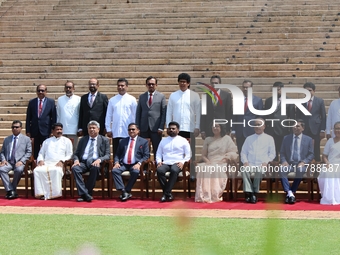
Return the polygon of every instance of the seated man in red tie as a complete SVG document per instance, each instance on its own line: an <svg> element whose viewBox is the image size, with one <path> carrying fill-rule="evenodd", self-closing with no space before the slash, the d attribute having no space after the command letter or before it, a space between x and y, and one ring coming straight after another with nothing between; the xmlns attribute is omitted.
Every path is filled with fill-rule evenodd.
<svg viewBox="0 0 340 255"><path fill-rule="evenodd" d="M114 157L114 166L112 170L112 173L116 189L122 192L120 199L122 201L127 201L132 196L130 192L138 177L139 176L141 163L149 158L149 148L147 140L139 136L139 129L138 125L134 123L130 123L128 126L128 132L129 136L122 139L119 143L119 145ZM125 187L121 175L125 171L130 171L130 177L128 182Z"/></svg>

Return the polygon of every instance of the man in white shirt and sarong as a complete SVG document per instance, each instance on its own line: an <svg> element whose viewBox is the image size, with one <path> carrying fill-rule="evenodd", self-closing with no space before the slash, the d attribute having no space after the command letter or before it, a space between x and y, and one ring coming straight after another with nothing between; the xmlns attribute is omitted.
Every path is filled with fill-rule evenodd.
<svg viewBox="0 0 340 255"><path fill-rule="evenodd" d="M265 133L264 132L265 126L265 122L262 118L258 118L253 122L255 134L248 136L245 141L242 147L241 154L241 160L243 164L241 167L241 171L243 179L243 190L245 194L245 198L247 203L257 203L257 198L256 196L259 191L263 173L263 168L267 167L268 163L274 159L276 155L275 148L275 143L273 137ZM251 173L255 174L253 182L251 179Z"/></svg>
<svg viewBox="0 0 340 255"><path fill-rule="evenodd" d="M62 188L63 166L65 160L71 159L73 151L72 143L70 139L63 136L63 125L60 123L56 123L52 125L52 132L53 136L49 138L44 141L38 155L37 162L37 167L33 170L34 177L34 181L35 197L43 200L52 199L62 196Z"/></svg>

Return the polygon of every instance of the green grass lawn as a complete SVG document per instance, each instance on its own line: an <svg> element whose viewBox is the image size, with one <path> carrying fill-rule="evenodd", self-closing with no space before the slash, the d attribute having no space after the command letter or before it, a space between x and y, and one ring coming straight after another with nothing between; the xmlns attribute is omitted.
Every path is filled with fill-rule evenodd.
<svg viewBox="0 0 340 255"><path fill-rule="evenodd" d="M158 217L87 216L65 215L22 215L0 214L1 223L0 238L1 245L0 250L1 255L21 254L25 255L74 254L83 244L90 243L96 246L100 251L102 255L111 254L127 255L134 254L156 254L160 255L175 254L200 254L204 255L217 254L333 254L339 254L339 238L340 220L298 220L276 219L232 219L210 218L180 218Z"/></svg>

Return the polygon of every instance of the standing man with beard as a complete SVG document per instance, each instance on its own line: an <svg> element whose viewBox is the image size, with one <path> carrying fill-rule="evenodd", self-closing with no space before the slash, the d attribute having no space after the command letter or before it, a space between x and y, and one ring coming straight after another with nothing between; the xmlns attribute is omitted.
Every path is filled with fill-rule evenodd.
<svg viewBox="0 0 340 255"><path fill-rule="evenodd" d="M127 93L128 89L128 81L124 78L120 78L117 82L117 88L118 94L110 99L106 116L105 121L105 125L107 132L107 136L113 139L113 151L115 155L119 145L119 141L123 138L129 136L128 131L128 125L135 122L137 102L135 97Z"/></svg>
<svg viewBox="0 0 340 255"><path fill-rule="evenodd" d="M89 81L89 90L90 92L82 96L81 99L79 112L78 131L77 136L83 136L88 135L87 125L91 120L97 121L100 125L100 134L105 136L105 124L104 126L108 102L108 99L106 95L98 92L99 85L99 81L92 77Z"/></svg>
<svg viewBox="0 0 340 255"><path fill-rule="evenodd" d="M185 162L190 160L191 156L190 145L186 139L178 135L180 126L177 122L170 122L167 130L169 136L163 139L160 143L156 154L157 172L157 177L163 191L163 195L161 198L160 202L170 202L174 200L173 196L171 192L174 185L177 179L179 173L182 169ZM165 177L166 172L170 172L169 180Z"/></svg>
<svg viewBox="0 0 340 255"><path fill-rule="evenodd" d="M75 149L78 143L78 139L77 132L78 128L79 114L80 103L81 97L74 95L75 87L73 81L67 81L64 87L65 95L61 96L57 99L57 122L63 124L63 130L64 136L73 139L73 149Z"/></svg>

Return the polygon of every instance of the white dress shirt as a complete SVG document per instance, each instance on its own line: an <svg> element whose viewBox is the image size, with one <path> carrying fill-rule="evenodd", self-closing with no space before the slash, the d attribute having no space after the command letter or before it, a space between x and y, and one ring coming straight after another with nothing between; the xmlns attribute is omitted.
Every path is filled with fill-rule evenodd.
<svg viewBox="0 0 340 255"><path fill-rule="evenodd" d="M275 149L275 145L273 137L265 133L259 135L255 133L255 134L248 136L245 141L242 147L241 154L241 159L242 163L248 162L250 166L259 166L263 163L267 163L275 158L276 154Z"/></svg>
<svg viewBox="0 0 340 255"><path fill-rule="evenodd" d="M57 122L62 123L63 125L63 134L70 135L76 135L78 130L79 111L80 107L80 103L81 97L76 95L72 95L71 97L64 95L57 99Z"/></svg>
<svg viewBox="0 0 340 255"><path fill-rule="evenodd" d="M175 163L179 162L183 163L191 159L191 151L189 142L184 138L180 136L176 135L178 136L174 137L169 136L161 140L161 141L157 150L156 155L156 160L157 164L161 162L164 164L171 165L175 164Z"/></svg>
<svg viewBox="0 0 340 255"><path fill-rule="evenodd" d="M47 166L49 164L53 165L57 164L60 160L64 161L70 159L73 153L73 149L71 140L70 139L63 136L57 138L54 136L49 138L44 141L38 155L37 162L43 160Z"/></svg>
<svg viewBox="0 0 340 255"><path fill-rule="evenodd" d="M92 141L92 136L91 138L90 136L89 139L85 149L84 152L82 159L85 160L88 158L90 146ZM98 158L97 141L98 136L94 138L93 139L95 139L94 141L94 145L93 158L94 160Z"/></svg>
<svg viewBox="0 0 340 255"><path fill-rule="evenodd" d="M105 122L105 125L107 132L112 132L113 138L120 137L128 137L128 124L135 122L137 102L135 97L125 93L123 96L119 94L111 98L108 105Z"/></svg>
<svg viewBox="0 0 340 255"><path fill-rule="evenodd" d="M168 103L166 115L166 126L168 126L169 122L174 121L180 124L180 131L194 132L194 129L199 129L200 125L201 108L199 95L195 92L188 89L185 91L178 90L172 93L169 98Z"/></svg>
<svg viewBox="0 0 340 255"><path fill-rule="evenodd" d="M132 138L134 139L134 143L132 148L131 161L133 163L137 162L135 160L135 149L137 138L139 136L134 137L136 138ZM127 150L124 157L123 162L123 163L128 164L128 155L131 142L131 136L128 144L127 149Z"/></svg>

